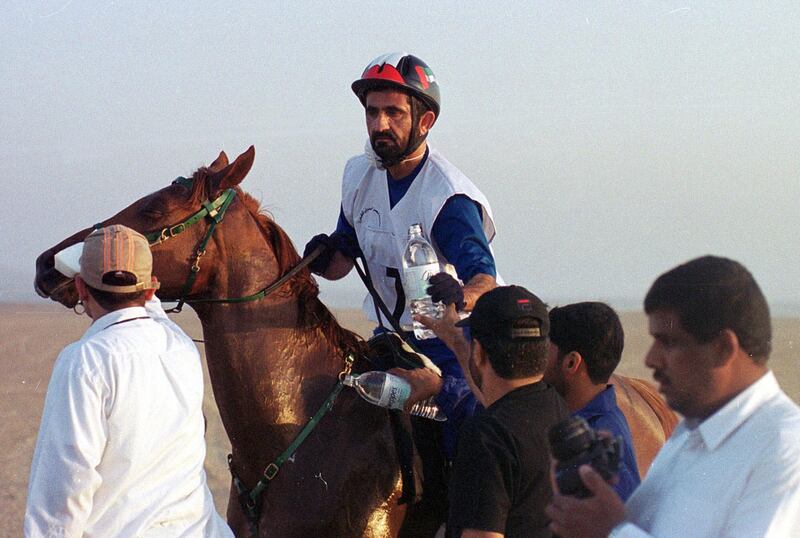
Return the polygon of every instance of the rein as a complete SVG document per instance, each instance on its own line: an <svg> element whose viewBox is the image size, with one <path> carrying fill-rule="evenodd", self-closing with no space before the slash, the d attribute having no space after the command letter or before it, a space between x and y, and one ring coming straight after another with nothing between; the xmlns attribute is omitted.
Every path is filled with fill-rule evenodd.
<svg viewBox="0 0 800 538"><path fill-rule="evenodd" d="M177 305L166 312L171 313L180 313L185 303L193 304L198 303L212 303L235 304L259 300L267 296L279 288L310 264L314 259L320 255L324 247L321 245L275 281L257 292L246 296L230 298L200 298L192 299L188 298L200 270L200 260L206 253L206 248L212 236L216 226L221 222L226 212L236 195L236 191L232 188L225 191L213 201L207 200L202 203L202 208L185 220L177 224L165 227L159 231L144 234L151 247L159 244L182 233L188 228L207 217L212 220L204 237L200 242L195 250L194 259L185 283L181 291ZM190 188L193 180L183 177L179 177L173 182Z"/></svg>
<svg viewBox="0 0 800 538"><path fill-rule="evenodd" d="M339 373L335 387L314 415L297 435L290 445L272 462L268 464L258 482L252 489L248 490L233 470L233 454L228 455L228 464L238 496L239 501L245 515L250 522L253 535L257 535L258 524L260 516L260 506L259 499L277 474L281 467L287 460L291 459L296 451L324 416L332 407L337 397L344 386L344 380L351 372L355 358L353 354L348 354L345 358L345 365L343 370Z"/></svg>
<svg viewBox="0 0 800 538"><path fill-rule="evenodd" d="M160 231L144 234L151 246L157 245L184 232L189 227L209 217L211 222L203 238L195 249L194 259L189 274L180 294L177 306L166 312L179 313L185 303L216 303L235 304L259 300L267 296L282 286L310 264L325 248L321 245L271 284L250 295L232 298L188 298L200 270L200 260L206 253L206 249L216 227L220 223L235 197L237 192L231 188L225 191L213 201L207 200L202 203L202 208L180 223L165 227ZM350 374L355 358L351 353L344 358L344 368L338 375L336 384L324 402L291 443L278 457L265 468L260 479L252 489L248 490L233 470L233 455L229 454L227 460L242 510L249 522L253 536L257 535L261 508L259 500L284 463L289 460L303 442L332 407L344 385L343 381L346 375ZM190 188L193 180L179 176L174 182Z"/></svg>
<svg viewBox="0 0 800 538"><path fill-rule="evenodd" d="M359 276L372 299L375 308L378 324L385 330L382 320L381 313L382 313L399 337L416 353L421 353L411 340L407 338L406 333L396 316L390 312L382 298L373 285L366 260L363 260L363 269L356 258L354 265Z"/></svg>

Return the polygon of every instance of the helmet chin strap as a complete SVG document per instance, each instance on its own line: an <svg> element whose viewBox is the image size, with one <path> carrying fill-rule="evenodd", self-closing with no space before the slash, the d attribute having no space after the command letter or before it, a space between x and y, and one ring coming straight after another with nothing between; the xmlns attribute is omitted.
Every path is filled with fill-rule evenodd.
<svg viewBox="0 0 800 538"><path fill-rule="evenodd" d="M399 158L398 162L393 164L385 163L387 165L392 166L398 164L421 159L422 155L410 158L408 156L413 154L425 140L427 135L420 135L419 125L423 110L423 108L417 98L413 96L409 96L412 120L412 126L407 145L403 153Z"/></svg>
<svg viewBox="0 0 800 538"><path fill-rule="evenodd" d="M399 160L393 159L387 165L381 158L376 155L371 143L370 142L368 137L367 140L364 144L364 155L372 166L373 166L379 170L386 170L387 166L392 166L399 164L417 161L423 158L426 155L423 153L414 157L407 157L404 159Z"/></svg>
<svg viewBox="0 0 800 538"><path fill-rule="evenodd" d="M389 167L408 162L418 161L424 157L424 153L413 157L409 157L399 160L394 159L388 162L388 165L375 153L368 138L365 143L364 150L364 154L370 163L379 170L385 170L389 165Z"/></svg>

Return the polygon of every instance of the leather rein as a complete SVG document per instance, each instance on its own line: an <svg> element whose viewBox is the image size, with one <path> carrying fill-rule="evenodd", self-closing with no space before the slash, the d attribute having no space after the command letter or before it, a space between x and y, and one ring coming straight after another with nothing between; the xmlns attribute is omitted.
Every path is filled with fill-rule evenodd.
<svg viewBox="0 0 800 538"><path fill-rule="evenodd" d="M180 294L177 306L168 310L169 313L180 313L184 304L209 303L220 303L235 304L259 300L267 296L282 286L305 268L322 253L324 246L320 246L272 283L257 292L246 296L230 298L188 298L200 270L200 260L206 253L206 249L216 227L221 221L236 195L234 188L229 188L213 201L209 200L202 201L202 208L181 222L164 228L159 231L143 234L152 247L180 234L193 225L207 218L211 221L203 238L196 247L190 272ZM228 463L241 507L250 524L252 535L257 536L261 505L260 498L285 461L289 460L303 442L333 405L344 385L343 380L351 371L355 358L353 354L349 354L344 357L344 367L337 377L337 383L323 403L287 448L265 468L260 479L254 487L248 490L234 471L232 454L228 454ZM179 177L173 182L191 188L193 180L183 177Z"/></svg>

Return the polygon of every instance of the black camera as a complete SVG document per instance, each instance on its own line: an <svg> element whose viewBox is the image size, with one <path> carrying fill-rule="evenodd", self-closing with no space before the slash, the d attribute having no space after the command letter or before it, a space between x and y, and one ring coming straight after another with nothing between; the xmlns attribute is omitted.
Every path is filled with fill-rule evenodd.
<svg viewBox="0 0 800 538"><path fill-rule="evenodd" d="M556 472L556 483L561 494L583 498L591 496L590 492L585 487L578 473L579 467L584 464L589 464L606 480L610 479L619 469L620 456L620 437L610 438L599 436L582 417L573 417L564 420L551 427L549 431L549 439L553 456L557 459Z"/></svg>

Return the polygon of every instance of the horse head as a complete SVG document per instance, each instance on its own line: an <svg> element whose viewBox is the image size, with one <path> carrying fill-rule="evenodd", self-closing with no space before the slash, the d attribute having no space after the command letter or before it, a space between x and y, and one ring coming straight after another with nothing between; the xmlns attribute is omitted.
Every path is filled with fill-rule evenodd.
<svg viewBox="0 0 800 538"><path fill-rule="evenodd" d="M59 251L83 240L93 229L114 224L123 224L144 234L150 240L153 257L153 271L161 283L159 296L166 300L179 299L192 265L197 259L197 247L202 241L209 224L192 226L185 224L206 204L211 203L223 196L225 192L236 188L248 173L254 161L255 151L252 146L231 163L222 151L210 166L201 168L190 179L179 178L169 185L134 202L111 217L93 226L79 231L43 252L36 261L35 289L40 296L51 299L71 308L77 304L78 298L73 280L55 270L54 257ZM212 269L197 273L194 289L201 289L216 277ZM172 248L165 248L168 240Z"/></svg>
<svg viewBox="0 0 800 538"><path fill-rule="evenodd" d="M340 326L319 298L316 283L303 264L285 232L238 186L252 167L255 152L252 146L230 164L224 152L210 165L138 200L96 226L123 224L143 233L152 246L153 273L160 280L159 299L170 301L183 299L194 308L202 324L207 364L220 415L231 443L231 469L245 487L254 488L271 462L288 447L317 410L331 409L326 399L340 391L339 376L349 370L353 357L364 357L365 344L357 335ZM396 536L406 507L399 504L399 459L387 411L364 402L353 391L339 395L333 412L325 415L260 498L263 536ZM54 254L83 240L92 230L91 226L75 233L38 256L35 285L39 294L73 308L78 303L74 282L55 270ZM249 529L236 487L231 489L227 521L242 536ZM370 366L361 358L362 369ZM348 454L343 460L333 454Z"/></svg>

